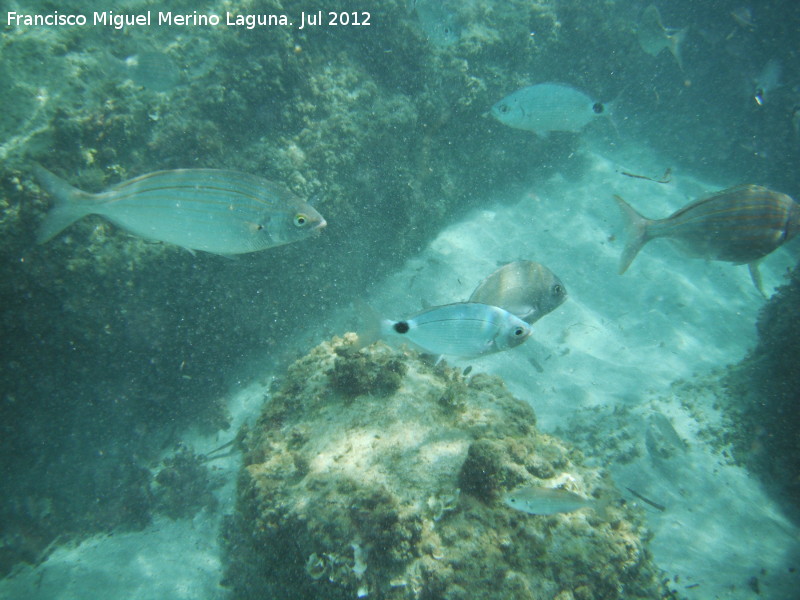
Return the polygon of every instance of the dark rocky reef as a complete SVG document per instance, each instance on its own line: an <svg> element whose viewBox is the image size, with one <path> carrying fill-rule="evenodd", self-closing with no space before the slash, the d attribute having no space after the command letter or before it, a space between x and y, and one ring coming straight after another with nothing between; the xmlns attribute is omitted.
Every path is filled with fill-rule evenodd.
<svg viewBox="0 0 800 600"><path fill-rule="evenodd" d="M382 599L570 599L661 598L664 592L649 554L641 513L613 500L605 511L587 509L568 514L533 516L504 506L500 494L521 484L562 485L590 497L615 497L613 486L600 471L582 465L582 455L556 438L537 432L533 410L512 396L499 378L479 373L469 378L443 364L429 366L412 353L403 355L380 344L358 351L358 363L349 358L348 372L356 363L365 373L353 379L359 385L390 365L400 377L395 388L374 395L364 388L346 390L336 372L344 356L351 355L354 335L321 344L292 365L266 405L256 427L249 431L236 511L226 530L227 580L235 598L348 599L363 597Z"/></svg>
<svg viewBox="0 0 800 600"><path fill-rule="evenodd" d="M760 476L767 486L778 492L789 505L796 519L800 517L800 413L800 266L796 266L789 275L788 283L782 286L763 308L758 319L759 342L743 361L731 369L723 379L727 392L727 407L730 412L730 441L734 447L737 459L747 464L752 471Z"/></svg>

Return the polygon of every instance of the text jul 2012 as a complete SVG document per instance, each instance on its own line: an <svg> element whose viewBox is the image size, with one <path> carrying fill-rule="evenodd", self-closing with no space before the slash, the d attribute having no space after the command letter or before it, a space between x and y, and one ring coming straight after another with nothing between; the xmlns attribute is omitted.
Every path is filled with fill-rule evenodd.
<svg viewBox="0 0 800 600"><path fill-rule="evenodd" d="M65 14L54 11L46 14L29 14L14 12L7 12L6 25L11 26L25 26L29 27L44 26L84 26L88 25L112 27L116 29L138 26L214 26L223 25L250 29L267 26L292 26L293 23L286 14L237 14L226 12L224 20L217 14L202 14L195 11L191 13L159 12L148 11L135 14L116 14L112 11L93 12L90 18L83 14ZM298 29L303 29L308 26L370 26L371 14L367 12L328 12L318 11L313 13L301 13Z"/></svg>

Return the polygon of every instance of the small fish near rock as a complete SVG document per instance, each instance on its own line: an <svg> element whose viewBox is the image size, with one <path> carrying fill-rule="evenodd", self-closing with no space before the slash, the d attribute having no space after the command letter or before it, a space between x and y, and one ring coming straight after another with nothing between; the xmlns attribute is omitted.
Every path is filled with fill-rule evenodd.
<svg viewBox="0 0 800 600"><path fill-rule="evenodd" d="M532 324L562 304L567 298L567 291L563 283L550 269L539 263L531 261L514 261L499 268L484 279L477 287L469 298L469 302L476 302L499 307L510 312L527 323Z"/></svg>
<svg viewBox="0 0 800 600"><path fill-rule="evenodd" d="M756 185L742 185L721 191L691 203L666 218L653 220L643 217L618 195L614 197L627 223L628 242L620 260L619 272L624 274L645 243L656 238L667 238L688 256L748 265L752 279L757 289L764 294L758 267L760 260L797 235L800 230L800 205L787 195Z"/></svg>
<svg viewBox="0 0 800 600"><path fill-rule="evenodd" d="M588 499L562 488L552 488L533 485L527 485L507 492L503 497L503 501L508 507L535 515L550 515L573 512L585 508L599 505L594 499Z"/></svg>
<svg viewBox="0 0 800 600"><path fill-rule="evenodd" d="M152 240L170 243L189 249L224 255L231 255L258 251L303 239L325 227L326 221L314 208L281 186L249 174L232 171L208 169L185 169L153 172L118 184L99 194L91 194L80 190L36 164L33 171L41 187L55 198L55 206L47 215L38 232L37 241L44 244L73 223L90 214L100 215L131 234Z"/></svg>
<svg viewBox="0 0 800 600"><path fill-rule="evenodd" d="M504 125L514 128L533 132L539 136L546 136L552 131L578 132L590 122L599 117L610 117L612 106L593 100L586 94L570 86L556 83L540 83L516 91L496 103L490 110L491 116Z"/></svg>
<svg viewBox="0 0 800 600"><path fill-rule="evenodd" d="M528 324L512 314L498 307L469 302L450 304L428 308L406 319L398 321L381 319L378 331L366 335L361 345L366 346L377 338L401 341L429 354L472 358L513 348L523 343L532 332Z"/></svg>

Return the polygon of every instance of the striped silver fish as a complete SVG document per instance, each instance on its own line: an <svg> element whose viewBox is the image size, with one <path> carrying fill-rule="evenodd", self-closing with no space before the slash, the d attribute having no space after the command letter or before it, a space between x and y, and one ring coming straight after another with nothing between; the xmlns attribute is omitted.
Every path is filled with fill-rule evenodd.
<svg viewBox="0 0 800 600"><path fill-rule="evenodd" d="M800 232L800 206L789 196L758 185L743 185L724 190L688 205L664 219L652 220L643 217L619 196L614 196L627 222L628 241L621 258L619 270L620 274L625 272L640 250L649 240L662 237L670 240L689 256L749 265L751 276L756 287L763 293L758 264L760 260Z"/></svg>
<svg viewBox="0 0 800 600"><path fill-rule="evenodd" d="M567 292L562 282L551 270L537 262L529 261L514 261L497 269L480 283L469 298L469 302L475 302L501 307L528 323L532 324L562 304L567 299Z"/></svg>
<svg viewBox="0 0 800 600"><path fill-rule="evenodd" d="M380 324L380 336L386 339L399 339L427 353L438 355L449 355L461 357L475 357L512 348L524 342L532 331L525 322L501 308L477 303L456 303L429 308L405 320L395 321L383 319Z"/></svg>
<svg viewBox="0 0 800 600"><path fill-rule="evenodd" d="M118 184L99 194L89 194L78 189L36 164L34 173L41 186L55 198L55 206L47 215L38 232L37 241L42 244L76 221L89 214L101 215L124 230L141 237L174 244L189 249L225 255L253 252L303 239L326 225L326 221L315 209L283 187L249 174L223 170L203 169L188 169L153 172Z"/></svg>
<svg viewBox="0 0 800 600"><path fill-rule="evenodd" d="M507 492L503 497L503 501L508 507L535 515L549 515L572 512L588 507L592 507L598 504L595 500L586 498L562 488L550 488L531 485L527 485Z"/></svg>

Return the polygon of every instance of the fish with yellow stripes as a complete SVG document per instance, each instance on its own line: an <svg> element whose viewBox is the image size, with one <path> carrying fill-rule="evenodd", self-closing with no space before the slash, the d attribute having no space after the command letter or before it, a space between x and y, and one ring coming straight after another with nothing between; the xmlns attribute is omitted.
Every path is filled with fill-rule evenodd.
<svg viewBox="0 0 800 600"><path fill-rule="evenodd" d="M204 169L188 169L157 171L118 184L99 194L91 194L80 190L38 165L34 165L34 173L39 183L55 200L55 205L45 218L37 234L37 242L43 243L51 239L74 222L90 214L100 215L126 231L141 237L177 245L189 249L224 255L232 255L257 251L303 239L325 226L327 222L312 206L281 186L249 174L226 170Z"/></svg>
<svg viewBox="0 0 800 600"><path fill-rule="evenodd" d="M763 295L763 289L757 266L761 260L800 232L800 205L787 195L756 185L748 184L727 189L691 203L666 218L653 220L643 217L619 196L614 196L627 222L628 241L620 262L619 273L624 273L645 244L654 238L667 238L686 254L693 257L730 262L736 264L748 264L753 282Z"/></svg>

